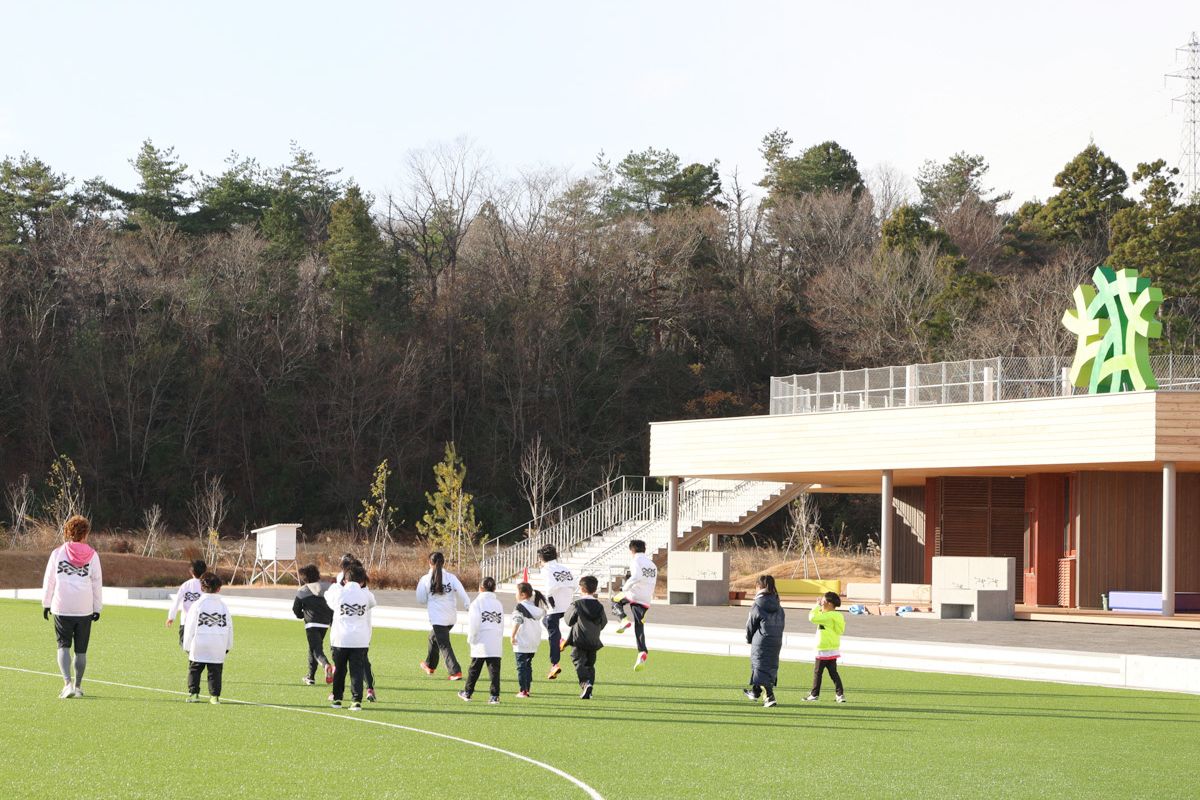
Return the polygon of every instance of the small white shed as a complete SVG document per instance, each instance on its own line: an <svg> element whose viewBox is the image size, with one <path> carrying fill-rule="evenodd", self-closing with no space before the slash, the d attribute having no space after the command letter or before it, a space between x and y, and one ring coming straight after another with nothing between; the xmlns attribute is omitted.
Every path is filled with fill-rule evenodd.
<svg viewBox="0 0 1200 800"><path fill-rule="evenodd" d="M252 530L256 538L255 553L255 560L250 583L254 583L261 578L277 585L280 575L292 575L298 586L299 582L296 544L297 532L302 526L298 524L279 523Z"/></svg>

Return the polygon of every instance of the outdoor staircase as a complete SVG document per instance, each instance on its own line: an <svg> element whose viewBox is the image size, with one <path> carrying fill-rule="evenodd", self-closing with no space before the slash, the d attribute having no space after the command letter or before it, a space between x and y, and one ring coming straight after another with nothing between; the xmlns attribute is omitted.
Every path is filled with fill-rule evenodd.
<svg viewBox="0 0 1200 800"><path fill-rule="evenodd" d="M622 476L551 511L541 519L552 521L539 527L532 521L485 543L481 574L495 576L502 590L511 590L527 568L532 578L542 566L536 551L546 543L555 544L561 561L579 575L597 575L602 586L610 585L615 577L622 576L629 560L628 542L633 539L645 540L649 555L664 564L670 532L668 492L647 478ZM680 485L679 530L676 549L689 549L709 535L737 535L745 533L794 499L805 489L804 485L773 482L702 479L687 479ZM530 531L537 531L512 544L504 543Z"/></svg>

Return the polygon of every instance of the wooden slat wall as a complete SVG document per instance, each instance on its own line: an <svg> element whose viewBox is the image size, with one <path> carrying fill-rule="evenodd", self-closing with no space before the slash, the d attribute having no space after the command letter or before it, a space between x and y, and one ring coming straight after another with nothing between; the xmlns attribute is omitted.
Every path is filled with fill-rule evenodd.
<svg viewBox="0 0 1200 800"><path fill-rule="evenodd" d="M1154 391L1019 401L653 423L651 427L650 474L658 476L706 476L719 477L810 476L814 482L874 473L866 483L878 485L878 470L915 471L936 475L938 470L1028 467L1032 471L1050 471L1039 467L1067 465L1153 463L1156 452L1156 396ZM1192 449L1192 459L1200 462L1200 441ZM1200 392L1190 399L1200 415Z"/></svg>
<svg viewBox="0 0 1200 800"><path fill-rule="evenodd" d="M1112 590L1161 591L1161 475L1152 473L1102 472L1085 472L1078 475L1079 520L1078 569L1079 602L1082 608L1100 607L1100 594ZM1178 474L1177 480L1176 559L1176 590L1182 592L1200 592L1200 474Z"/></svg>
<svg viewBox="0 0 1200 800"><path fill-rule="evenodd" d="M939 535L936 544L936 555L1014 557L1016 566L1017 581L1016 592L1018 602L1023 599L1025 481L1021 478L976 478L948 477L940 480Z"/></svg>
<svg viewBox="0 0 1200 800"><path fill-rule="evenodd" d="M898 487L894 491L893 537L894 542L893 559L893 581L899 583L924 583L926 533L925 486L915 487Z"/></svg>

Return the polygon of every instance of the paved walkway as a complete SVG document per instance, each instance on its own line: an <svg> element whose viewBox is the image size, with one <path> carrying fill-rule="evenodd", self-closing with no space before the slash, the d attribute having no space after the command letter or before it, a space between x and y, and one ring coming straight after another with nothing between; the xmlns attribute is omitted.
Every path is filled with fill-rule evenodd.
<svg viewBox="0 0 1200 800"><path fill-rule="evenodd" d="M847 636L874 639L1020 647L1087 652L1114 653L1200 659L1200 630L1148 628L1057 622L1014 621L1008 622L979 622L914 618L847 615ZM748 611L746 607L702 607L654 605L648 617L650 623L738 629L744 626ZM414 591L379 590L375 594L381 606L417 607ZM225 587L223 594L284 598L294 596L295 589L288 588L259 588ZM808 628L806 612L799 609L787 609L787 632L805 632ZM501 595L507 609L512 604L508 597ZM648 632L653 647L652 626Z"/></svg>

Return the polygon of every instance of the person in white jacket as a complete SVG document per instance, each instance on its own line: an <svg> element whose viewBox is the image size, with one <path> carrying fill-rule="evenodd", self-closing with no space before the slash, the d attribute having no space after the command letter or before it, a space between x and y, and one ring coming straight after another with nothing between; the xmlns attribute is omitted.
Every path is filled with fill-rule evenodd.
<svg viewBox="0 0 1200 800"><path fill-rule="evenodd" d="M372 634L372 610L376 604L375 596L367 588L368 578L365 568L359 563L353 563L346 569L342 582L331 585L325 592L326 602L334 614L330 630L330 640L335 669L331 704L333 708L341 708L345 689L347 669L351 682L352 711L361 711L362 705L365 667Z"/></svg>
<svg viewBox="0 0 1200 800"><path fill-rule="evenodd" d="M57 645L57 660L64 683L59 699L84 697L81 687L85 670L92 622L99 620L102 607L102 573L98 553L85 542L90 532L90 522L85 518L75 514L65 522L63 531L65 542L50 554L43 580L43 619L53 615ZM74 674L72 678L72 646L74 650Z"/></svg>
<svg viewBox="0 0 1200 800"><path fill-rule="evenodd" d="M200 673L207 671L207 683L211 704L219 704L222 689L223 669L226 655L233 647L233 619L226 605L218 595L223 581L214 572L205 572L200 577L201 597L192 604L185 617L183 646L188 653L188 693L187 702L199 702Z"/></svg>
<svg viewBox="0 0 1200 800"><path fill-rule="evenodd" d="M612 598L612 608L619 618L619 623L615 633L624 633L633 624L638 654L633 668L638 671L647 663L648 655L644 632L644 620L654 596L658 574L658 568L647 554L645 541L635 539L630 541L629 547L632 558L628 573L621 592Z"/></svg>
<svg viewBox="0 0 1200 800"><path fill-rule="evenodd" d="M481 583L479 594L470 605L467 636L470 647L471 660L464 690L459 692L459 698L469 702L484 665L488 668L490 681L489 704L500 704L500 672L503 636L503 607L495 594L496 583L493 577L485 577Z"/></svg>
<svg viewBox="0 0 1200 800"><path fill-rule="evenodd" d="M542 628L539 622L545 614L543 609L547 604L544 594L534 589L528 582L522 582L517 585L517 603L512 616L513 631L511 637L519 685L518 698L527 698L531 697L532 663L542 638Z"/></svg>
<svg viewBox="0 0 1200 800"><path fill-rule="evenodd" d="M547 679L556 680L561 671L559 663L561 656L561 638L560 623L572 604L576 589L576 577L570 568L558 562L558 554L554 545L546 544L538 550L538 555L544 563L541 573L543 591L549 603L548 610L543 622L548 634L550 660L551 664Z"/></svg>
<svg viewBox="0 0 1200 800"><path fill-rule="evenodd" d="M191 578L182 583L177 591L165 623L166 627L171 627L178 613L182 610L178 631L180 647L183 647L184 632L186 616L193 603L199 599L202 593L199 579L207 570L207 565L201 558L191 561L190 568Z"/></svg>
<svg viewBox="0 0 1200 800"><path fill-rule="evenodd" d="M450 632L457 620L458 602L465 609L469 607L471 601L460 580L453 574L444 569L444 555L440 552L433 552L429 557L430 571L419 580L416 590L417 602L426 605L431 628L428 640L427 656L418 666L428 675L435 674L440 655L445 664L450 681L462 680L462 670L451 645Z"/></svg>

